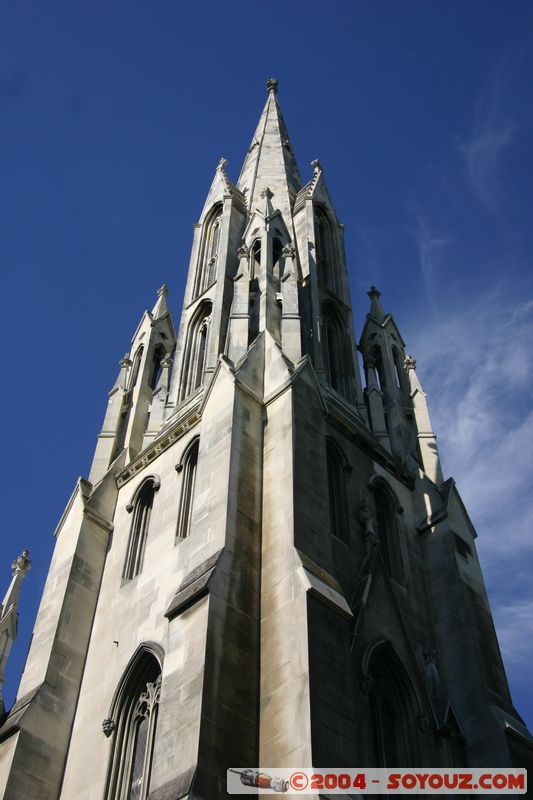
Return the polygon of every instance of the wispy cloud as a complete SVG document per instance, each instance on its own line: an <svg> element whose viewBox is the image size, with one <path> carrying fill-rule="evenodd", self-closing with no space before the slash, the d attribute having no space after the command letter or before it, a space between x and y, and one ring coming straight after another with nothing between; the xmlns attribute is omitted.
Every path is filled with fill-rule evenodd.
<svg viewBox="0 0 533 800"><path fill-rule="evenodd" d="M458 144L459 151L464 157L469 182L482 205L491 212L495 212L499 206L502 194L502 188L498 179L498 160L502 151L511 144L516 128L505 115L502 104L504 67L501 62L494 71L491 81L481 95L476 105L471 136Z"/></svg>
<svg viewBox="0 0 533 800"><path fill-rule="evenodd" d="M496 612L496 625L499 631L499 638L502 651L507 654L507 662L522 666L530 661L531 642L533 638L533 598L506 605L501 605Z"/></svg>
<svg viewBox="0 0 533 800"><path fill-rule="evenodd" d="M415 240L417 248L421 272L425 288L431 298L433 281L435 274L439 267L443 248L447 245L451 243L451 239L437 235L433 229L428 218L418 213L413 212L415 222L414 226L406 230Z"/></svg>

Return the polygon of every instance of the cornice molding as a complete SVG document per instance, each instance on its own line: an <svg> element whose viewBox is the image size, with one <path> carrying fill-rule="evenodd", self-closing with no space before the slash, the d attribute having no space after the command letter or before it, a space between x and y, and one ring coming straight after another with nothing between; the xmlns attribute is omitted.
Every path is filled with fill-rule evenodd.
<svg viewBox="0 0 533 800"><path fill-rule="evenodd" d="M117 484L119 489L127 483L147 466L153 462L158 456L169 448L178 440L196 426L201 419L201 414L197 408L193 408L186 417L180 419L161 436L152 443L127 465L127 466L117 477Z"/></svg>

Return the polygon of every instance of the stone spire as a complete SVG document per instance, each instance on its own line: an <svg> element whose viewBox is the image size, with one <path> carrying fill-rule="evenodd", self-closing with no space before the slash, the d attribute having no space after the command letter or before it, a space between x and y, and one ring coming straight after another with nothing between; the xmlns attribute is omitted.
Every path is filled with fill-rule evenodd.
<svg viewBox="0 0 533 800"><path fill-rule="evenodd" d="M267 83L268 97L242 168L237 186L245 195L250 213L257 208L262 210L264 206L263 193L267 187L272 193L272 205L287 215L290 213L296 195L302 186L300 174L286 128L276 96L278 81L272 78Z"/></svg>
<svg viewBox="0 0 533 800"><path fill-rule="evenodd" d="M3 685L6 666L12 645L17 636L18 602L21 584L27 572L31 567L31 563L28 557L29 551L24 549L21 554L11 565L12 573L12 579L0 608L0 641L2 645L0 652L0 715L4 713L3 692Z"/></svg>
<svg viewBox="0 0 533 800"><path fill-rule="evenodd" d="M369 298L371 299L371 308L369 313L380 323L384 320L386 315L382 306L380 302L381 293L375 286L371 286L370 291L367 293Z"/></svg>
<svg viewBox="0 0 533 800"><path fill-rule="evenodd" d="M169 293L169 288L167 284L163 284L159 289L157 293L158 298L154 306L152 311L152 315L154 319L158 319L168 313L168 307L166 299Z"/></svg>

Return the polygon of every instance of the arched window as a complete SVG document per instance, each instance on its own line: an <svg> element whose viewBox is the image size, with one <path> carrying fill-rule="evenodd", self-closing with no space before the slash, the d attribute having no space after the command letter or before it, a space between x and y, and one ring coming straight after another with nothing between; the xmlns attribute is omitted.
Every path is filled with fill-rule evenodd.
<svg viewBox="0 0 533 800"><path fill-rule="evenodd" d="M347 337L342 320L337 312L329 302L323 305L322 314L323 350L327 379L331 387L348 400L352 402L352 394L350 386L350 380L353 375L353 366L349 354Z"/></svg>
<svg viewBox="0 0 533 800"><path fill-rule="evenodd" d="M347 496L346 475L350 470L342 451L333 439L328 438L326 443L327 461L327 472L330 520L330 533L345 542L349 542L348 509Z"/></svg>
<svg viewBox="0 0 533 800"><path fill-rule="evenodd" d="M397 386L401 391L405 391L405 386L403 364L398 348L394 345L392 349L395 372Z"/></svg>
<svg viewBox="0 0 533 800"><path fill-rule="evenodd" d="M199 447L199 438L196 438L188 447L181 462L176 467L177 471L182 473L182 484L179 509L177 531L177 538L180 539L186 538L190 532L193 502L197 468Z"/></svg>
<svg viewBox="0 0 533 800"><path fill-rule="evenodd" d="M220 241L222 206L217 204L205 221L194 292L195 297L203 293L216 279L216 272Z"/></svg>
<svg viewBox="0 0 533 800"><path fill-rule="evenodd" d="M372 647L368 665L367 684L370 688L370 702L374 735L374 743L377 766L393 768L402 767L410 767L417 763L417 705L415 693L406 671L389 641L383 641Z"/></svg>
<svg viewBox="0 0 533 800"><path fill-rule="evenodd" d="M382 392L386 387L386 380L383 365L382 351L379 345L375 345L370 352L370 356L372 361L375 368L375 372L378 382L379 388Z"/></svg>
<svg viewBox="0 0 533 800"><path fill-rule="evenodd" d="M273 268L272 266L273 273L274 287L276 291L280 291L280 281L281 277L280 270L280 260L283 247L280 239L276 237L272 242L272 260Z"/></svg>
<svg viewBox="0 0 533 800"><path fill-rule="evenodd" d="M326 286L332 290L336 290L336 265L335 250L331 220L325 209L320 206L315 206L315 240L317 271L319 280Z"/></svg>
<svg viewBox="0 0 533 800"><path fill-rule="evenodd" d="M400 533L397 519L398 505L393 494L384 483L380 482L375 485L375 497L377 524L381 555L386 568L389 575L399 583L403 583L405 579L403 561L400 544Z"/></svg>
<svg viewBox="0 0 533 800"><path fill-rule="evenodd" d="M135 386L138 379L144 348L142 344L137 350L133 359L133 364L129 386L129 389L132 390Z"/></svg>
<svg viewBox="0 0 533 800"><path fill-rule="evenodd" d="M254 241L250 250L250 279L252 280L258 277L260 272L261 256L261 241L259 238Z"/></svg>
<svg viewBox="0 0 533 800"><path fill-rule="evenodd" d="M190 324L185 347L180 390L180 400L182 400L202 385L205 371L210 322L212 306L211 302L205 302L200 305L192 319Z"/></svg>
<svg viewBox="0 0 533 800"><path fill-rule="evenodd" d="M155 390L159 381L161 374L162 369L161 367L161 363L165 355L165 351L162 345L157 345L154 350L152 367L149 384L151 389Z"/></svg>
<svg viewBox="0 0 533 800"><path fill-rule="evenodd" d="M150 519L155 493L159 487L159 481L152 477L145 480L137 490L131 503L127 506L127 510L133 515L127 551L123 571L123 578L130 579L139 574L142 568Z"/></svg>
<svg viewBox="0 0 533 800"><path fill-rule="evenodd" d="M161 665L154 652L143 646L130 663L116 693L109 718L104 721L104 734L113 736L111 756L105 796L107 800L145 800L148 796L156 730L161 684Z"/></svg>

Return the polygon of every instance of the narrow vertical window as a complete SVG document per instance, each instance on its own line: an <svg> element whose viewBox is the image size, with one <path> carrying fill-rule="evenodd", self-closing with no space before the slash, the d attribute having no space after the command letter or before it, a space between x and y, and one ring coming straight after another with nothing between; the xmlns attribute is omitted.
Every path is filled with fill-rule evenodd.
<svg viewBox="0 0 533 800"><path fill-rule="evenodd" d="M142 344L137 350L135 355L133 359L133 367L132 369L129 387L130 390L134 388L138 379L144 348Z"/></svg>
<svg viewBox="0 0 533 800"><path fill-rule="evenodd" d="M372 348L370 355L374 362L375 370L380 390L383 391L386 387L386 382L385 375L383 367L383 361L381 347L377 345Z"/></svg>
<svg viewBox="0 0 533 800"><path fill-rule="evenodd" d="M412 686L404 668L389 642L380 645L371 659L369 673L371 689L370 694L370 704L372 710L376 766L393 768L409 766L418 762L412 732L415 725L416 707Z"/></svg>
<svg viewBox="0 0 533 800"><path fill-rule="evenodd" d="M212 306L210 302L206 301L199 306L191 321L187 335L181 374L180 395L180 402L201 386L203 382L206 364L210 322Z"/></svg>
<svg viewBox="0 0 533 800"><path fill-rule="evenodd" d="M346 475L345 458L337 444L329 438L326 445L327 455L327 469L330 523L330 533L345 542L349 541L347 498Z"/></svg>
<svg viewBox="0 0 533 800"><path fill-rule="evenodd" d="M180 539L186 538L190 533L192 512L197 469L199 446L199 440L197 437L188 448L182 461L177 467L178 471L182 472L182 485L177 530L177 538Z"/></svg>
<svg viewBox="0 0 533 800"><path fill-rule="evenodd" d="M328 302L322 308L322 314L323 356L327 379L330 386L347 400L352 402L351 380L353 376L353 365L351 361L347 336L341 317L332 304Z"/></svg>
<svg viewBox="0 0 533 800"><path fill-rule="evenodd" d="M261 256L261 239L256 239L253 244L250 250L250 279L252 280L258 277L260 272Z"/></svg>
<svg viewBox="0 0 533 800"><path fill-rule="evenodd" d="M399 538L399 532L396 517L395 503L389 491L384 486L378 486L375 493L377 524L382 558L389 575L400 583L404 583L404 570Z"/></svg>
<svg viewBox="0 0 533 800"><path fill-rule="evenodd" d="M142 568L151 513L153 505L154 495L159 485L153 478L149 478L142 485L136 495L134 503L127 508L133 515L123 573L123 578L130 579L139 574Z"/></svg>
<svg viewBox="0 0 533 800"><path fill-rule="evenodd" d="M157 345L154 350L152 366L149 384L151 389L156 390L162 370L161 363L165 354L164 348L160 345Z"/></svg>
<svg viewBox="0 0 533 800"><path fill-rule="evenodd" d="M202 239L194 289L194 295L195 297L201 294L215 281L219 251L220 241L222 208L219 203L211 212L204 223Z"/></svg>
<svg viewBox="0 0 533 800"><path fill-rule="evenodd" d="M335 271L336 267L335 250L333 240L333 234L331 222L325 209L319 206L315 206L315 233L316 239L315 244L317 269L318 277L321 283L333 291L337 289L336 282L336 275Z"/></svg>
<svg viewBox="0 0 533 800"><path fill-rule="evenodd" d="M126 671L126 676L117 692L110 718L105 721L104 732L108 735L113 735L113 745L108 774L106 793L106 800L146 800L149 790L161 686L161 668L159 662L151 652L144 652L143 649Z"/></svg>
<svg viewBox="0 0 533 800"><path fill-rule="evenodd" d="M208 327L208 321L204 320L200 329L198 337L198 344L196 360L196 372L193 389L194 390L200 387L203 381L203 376L205 368L205 363Z"/></svg>

